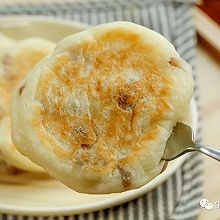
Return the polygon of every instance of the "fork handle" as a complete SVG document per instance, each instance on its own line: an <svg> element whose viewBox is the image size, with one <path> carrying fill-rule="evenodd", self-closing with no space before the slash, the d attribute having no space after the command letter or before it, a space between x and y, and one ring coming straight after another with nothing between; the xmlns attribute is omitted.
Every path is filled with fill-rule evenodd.
<svg viewBox="0 0 220 220"><path fill-rule="evenodd" d="M203 144L196 143L195 146L195 150L196 150L205 154L208 156L212 157L212 158L217 160L220 161L220 149L218 149L211 147L208 146Z"/></svg>

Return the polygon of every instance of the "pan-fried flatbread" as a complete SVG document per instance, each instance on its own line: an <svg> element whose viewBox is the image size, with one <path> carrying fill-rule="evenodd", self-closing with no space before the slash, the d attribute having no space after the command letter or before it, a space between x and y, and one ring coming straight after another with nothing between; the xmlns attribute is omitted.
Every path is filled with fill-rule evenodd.
<svg viewBox="0 0 220 220"><path fill-rule="evenodd" d="M117 22L101 25L86 31L69 36L59 43L52 55L41 61L28 75L14 93L12 111L12 134L13 140L19 150L68 186L77 191L87 193L105 193L120 192L140 187L148 182L160 173L165 163L161 160L167 140L176 122L184 120L192 95L193 83L190 65L182 60L171 44L163 37L157 33L142 26L126 22Z"/></svg>
<svg viewBox="0 0 220 220"><path fill-rule="evenodd" d="M6 47L6 45L0 49L0 90L1 94L0 101L0 153L4 161L22 170L30 171L35 172L43 171L43 169L24 156L16 149L12 143L11 138L11 131L10 108L11 95L13 90L17 85L24 77L33 66L40 60L47 55L53 50L55 45L52 42L38 38L28 38L21 41L12 43ZM1 34L0 36L0 42L1 40Z"/></svg>

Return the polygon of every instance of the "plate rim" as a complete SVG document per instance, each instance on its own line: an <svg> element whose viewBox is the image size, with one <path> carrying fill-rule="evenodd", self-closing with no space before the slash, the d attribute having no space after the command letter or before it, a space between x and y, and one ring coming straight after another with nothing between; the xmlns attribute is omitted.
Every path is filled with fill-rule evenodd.
<svg viewBox="0 0 220 220"><path fill-rule="evenodd" d="M0 213L15 214L25 215L44 216L49 216L54 215L58 216L62 215L87 213L92 211L96 211L115 206L119 205L137 198L142 196L153 189L160 185L172 175L183 163L189 156L191 154L186 154L176 160L176 163L172 164L172 169L166 169L163 173L163 175L159 175L151 181L145 185L137 189L128 191L121 193L117 193L114 197L107 198L103 201L93 202L89 202L88 204L78 205L74 205L60 208L58 207L50 208L52 207L25 207L27 206L22 207L13 205L4 205L0 204ZM1 27L1 23L7 21L13 21L20 22L26 20L25 22L29 23L33 21L44 22L50 22L62 25L68 25L71 27L76 27L80 29L86 29L92 26L83 23L64 19L55 17L41 16L24 15L14 16L4 15L0 17L0 29ZM198 114L197 105L194 98L192 98L190 107L191 113L192 126L196 133L198 127Z"/></svg>
<svg viewBox="0 0 220 220"><path fill-rule="evenodd" d="M4 25L2 27L1 24L2 22L6 22L6 21L15 25L14 27L18 27L20 26L27 25L31 22L35 22L34 21L46 23L49 22L58 24L63 25L68 25L72 27L81 29L85 29L85 30L93 26L82 22L75 21L69 20L71 19L66 19L58 17L55 17L43 15L0 15L0 28L6 29L8 28L6 24L5 28Z"/></svg>

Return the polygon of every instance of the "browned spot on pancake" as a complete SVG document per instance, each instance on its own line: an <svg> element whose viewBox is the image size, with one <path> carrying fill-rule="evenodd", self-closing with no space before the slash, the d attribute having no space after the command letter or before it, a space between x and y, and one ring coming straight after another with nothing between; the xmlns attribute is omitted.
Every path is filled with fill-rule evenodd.
<svg viewBox="0 0 220 220"><path fill-rule="evenodd" d="M21 96L26 86L26 84L22 85L19 89L19 96Z"/></svg>
<svg viewBox="0 0 220 220"><path fill-rule="evenodd" d="M181 66L178 60L174 57L173 57L168 61L169 63L169 65L177 68L181 68Z"/></svg>
<svg viewBox="0 0 220 220"><path fill-rule="evenodd" d="M87 144L81 144L81 147L89 147L89 145Z"/></svg>
<svg viewBox="0 0 220 220"><path fill-rule="evenodd" d="M84 124L84 127L83 127L79 125L78 125L74 128L73 133L74 137L75 137L77 142L83 144L87 145L92 144L96 141L96 137L93 131L90 126L85 126L87 127L86 129Z"/></svg>
<svg viewBox="0 0 220 220"><path fill-rule="evenodd" d="M119 92L119 94L117 98L117 103L119 107L123 110L131 110L134 104L134 102L133 104L134 99L133 97L125 93L121 92Z"/></svg>
<svg viewBox="0 0 220 220"><path fill-rule="evenodd" d="M130 172L126 171L123 167L119 166L118 165L118 169L121 176L122 184L125 188L131 188L133 184L132 182L133 182L132 176L131 176Z"/></svg>

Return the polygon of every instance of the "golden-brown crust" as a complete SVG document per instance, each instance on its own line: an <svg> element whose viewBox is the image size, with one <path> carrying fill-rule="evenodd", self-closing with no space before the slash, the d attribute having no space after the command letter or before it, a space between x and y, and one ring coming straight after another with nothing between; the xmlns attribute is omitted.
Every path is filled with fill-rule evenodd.
<svg viewBox="0 0 220 220"><path fill-rule="evenodd" d="M163 68L167 63L158 64L154 57L150 56L150 51L156 49L150 44L144 44L138 34L118 28L113 31L104 34L90 41L84 41L77 45L72 46L68 51L56 55L55 60L51 63L51 68L42 75L38 85L37 99L40 104L35 106L34 112L33 125L34 129L38 134L38 138L48 141L54 146L54 151L57 156L71 161L91 173L104 172L109 172L118 169L122 177L122 184L127 188L132 188L132 175L125 168L127 163L137 158L142 147L137 143L148 142L158 135L157 121L162 120L170 107L167 99L171 82L169 78L162 74ZM126 75L130 73L137 73L137 79L131 77ZM56 143L56 140L62 141L63 148ZM82 103L71 102L71 94L75 100ZM44 131L53 138L49 138L41 132ZM114 45L120 44L118 48L114 48ZM146 125L140 120L145 119Z"/></svg>

